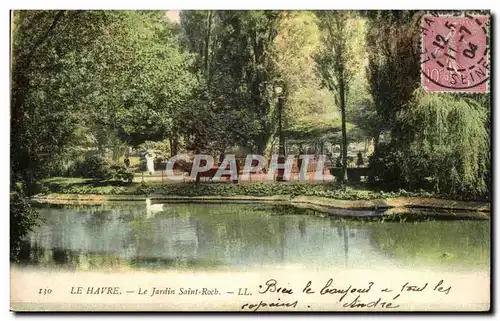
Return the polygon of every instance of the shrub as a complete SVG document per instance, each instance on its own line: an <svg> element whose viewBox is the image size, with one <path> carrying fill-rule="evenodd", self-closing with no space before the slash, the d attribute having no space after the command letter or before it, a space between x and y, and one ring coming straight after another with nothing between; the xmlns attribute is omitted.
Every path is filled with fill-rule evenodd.
<svg viewBox="0 0 500 321"><path fill-rule="evenodd" d="M109 165L107 161L98 155L90 155L86 156L84 160L76 164L74 171L74 176L79 177L88 178L103 179L108 179L110 175L109 174Z"/></svg>
<svg viewBox="0 0 500 321"><path fill-rule="evenodd" d="M76 166L74 176L79 177L88 178L92 178L98 180L116 180L121 181L132 182L134 175L133 173L128 171L124 166L117 164L111 164L107 161L101 157L97 155L92 155L87 157L80 163Z"/></svg>
<svg viewBox="0 0 500 321"><path fill-rule="evenodd" d="M357 158L356 165L359 166L363 166L364 164L363 156L361 152L358 152L357 154Z"/></svg>
<svg viewBox="0 0 500 321"><path fill-rule="evenodd" d="M33 209L26 199L24 193L15 191L16 192L10 192L10 258L12 261L16 261L20 248L21 242L32 229L38 225L39 221L39 215L37 211Z"/></svg>
<svg viewBox="0 0 500 321"><path fill-rule="evenodd" d="M384 143L379 143L374 153L370 158L369 162L369 166L371 170L372 176L370 176L370 182L381 182L388 185L392 185L396 186L405 185L405 181L402 172L403 157L402 153L388 144Z"/></svg>
<svg viewBox="0 0 500 321"><path fill-rule="evenodd" d="M114 164L109 167L108 176L111 177L107 179L111 179L114 180L125 181L131 183L133 179L134 175L132 172L126 171L128 170L124 167L117 164Z"/></svg>

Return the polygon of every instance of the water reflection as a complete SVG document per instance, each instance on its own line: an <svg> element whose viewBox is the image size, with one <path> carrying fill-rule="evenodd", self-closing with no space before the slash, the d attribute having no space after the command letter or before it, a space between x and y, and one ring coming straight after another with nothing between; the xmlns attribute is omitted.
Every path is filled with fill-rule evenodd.
<svg viewBox="0 0 500 321"><path fill-rule="evenodd" d="M20 264L49 268L59 268L77 270L112 269L189 269L206 268L227 269L261 267L293 266L310 268L341 267L357 268L364 267L415 267L453 269L487 269L489 265L489 221L444 221L403 223L342 221L298 213L283 207L216 204L166 204L160 211L148 214L145 207L137 204L122 204L111 206L41 208L41 214L47 221L29 235L21 250Z"/></svg>

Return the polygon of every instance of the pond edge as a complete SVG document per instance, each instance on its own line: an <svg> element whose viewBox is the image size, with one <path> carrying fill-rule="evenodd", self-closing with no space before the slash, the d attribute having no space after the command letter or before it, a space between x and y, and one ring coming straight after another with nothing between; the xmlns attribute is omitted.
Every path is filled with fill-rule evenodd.
<svg viewBox="0 0 500 321"><path fill-rule="evenodd" d="M413 197L402 197L382 199L360 200L344 200L310 196L295 196L285 195L263 196L169 196L152 194L148 195L106 195L84 194L47 194L45 195L35 195L30 199L32 203L59 204L91 204L95 205L117 201L144 201L148 198L152 201L174 202L231 203L275 203L288 204L296 207L309 209L333 215L342 215L339 210L362 211L375 211L382 215L401 214L409 213L413 209L430 210L456 217L473 217L483 219L490 219L490 203L486 202L459 201L433 198Z"/></svg>

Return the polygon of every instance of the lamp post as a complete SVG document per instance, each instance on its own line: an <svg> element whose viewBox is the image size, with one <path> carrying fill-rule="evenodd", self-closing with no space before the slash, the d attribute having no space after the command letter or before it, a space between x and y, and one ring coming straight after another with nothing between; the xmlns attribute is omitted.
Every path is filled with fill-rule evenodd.
<svg viewBox="0 0 500 321"><path fill-rule="evenodd" d="M278 128L279 142L278 147L279 145L279 151L278 151L280 156L285 156L285 150L283 132L282 124L283 112L284 102L284 98L282 94L282 87L278 86L275 89L275 91L278 95L278 103L277 107L278 115Z"/></svg>
<svg viewBox="0 0 500 321"><path fill-rule="evenodd" d="M279 145L278 154L279 154L278 159L278 164L285 164L285 150L283 133L282 126L282 121L284 101L284 98L282 94L282 87L278 86L275 87L275 91L278 95L278 103L277 107L278 117L278 134L279 138L278 147ZM284 169L278 169L278 174L275 181L284 181Z"/></svg>

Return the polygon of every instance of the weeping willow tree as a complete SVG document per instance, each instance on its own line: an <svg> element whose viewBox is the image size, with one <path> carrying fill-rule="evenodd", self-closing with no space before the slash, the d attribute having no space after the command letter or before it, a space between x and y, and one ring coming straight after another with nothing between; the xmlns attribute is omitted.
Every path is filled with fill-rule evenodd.
<svg viewBox="0 0 500 321"><path fill-rule="evenodd" d="M490 160L489 104L481 104L481 100L471 97L446 94L429 94L417 89L408 104L398 115L398 121L400 137L393 137L395 145L403 153L401 168L404 179L409 184L416 184L423 179L430 181L437 192L466 197L484 196L488 193Z"/></svg>

